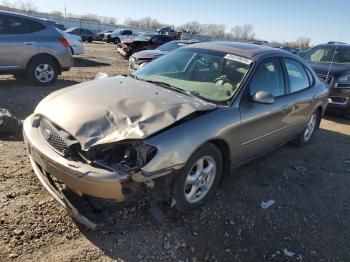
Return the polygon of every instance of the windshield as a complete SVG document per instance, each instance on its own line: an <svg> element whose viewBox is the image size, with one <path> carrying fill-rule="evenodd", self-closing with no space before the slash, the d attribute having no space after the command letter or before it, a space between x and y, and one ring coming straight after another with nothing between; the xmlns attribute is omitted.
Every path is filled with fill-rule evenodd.
<svg viewBox="0 0 350 262"><path fill-rule="evenodd" d="M186 44L174 41L172 41L167 43L166 43L162 45L158 48L158 50L168 52L172 51L182 46L186 45Z"/></svg>
<svg viewBox="0 0 350 262"><path fill-rule="evenodd" d="M113 32L113 34L118 34L122 31L119 29L115 29Z"/></svg>
<svg viewBox="0 0 350 262"><path fill-rule="evenodd" d="M349 65L350 63L350 47L342 47L328 46L326 47L317 47L311 50L307 53L304 55L304 59L307 61L315 63L331 63L333 59L333 63L338 64L345 64Z"/></svg>
<svg viewBox="0 0 350 262"><path fill-rule="evenodd" d="M190 94L209 101L216 102L224 102L230 100L235 94L241 85L250 67L251 60L241 57L224 53L200 49L185 48L187 49L177 49L177 50L161 57L138 70L133 75L140 80L162 83L171 86L175 89L184 91Z"/></svg>

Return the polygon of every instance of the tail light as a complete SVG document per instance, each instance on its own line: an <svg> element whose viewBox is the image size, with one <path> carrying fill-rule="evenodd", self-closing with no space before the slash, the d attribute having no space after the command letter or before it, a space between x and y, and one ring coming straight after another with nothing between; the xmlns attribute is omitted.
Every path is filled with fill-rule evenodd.
<svg viewBox="0 0 350 262"><path fill-rule="evenodd" d="M69 43L67 39L66 38L62 36L62 37L59 38L60 43L65 47L69 47Z"/></svg>

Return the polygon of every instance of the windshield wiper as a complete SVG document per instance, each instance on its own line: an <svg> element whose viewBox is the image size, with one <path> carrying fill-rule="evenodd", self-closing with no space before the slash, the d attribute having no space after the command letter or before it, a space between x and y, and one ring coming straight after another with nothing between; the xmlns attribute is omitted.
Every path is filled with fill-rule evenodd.
<svg viewBox="0 0 350 262"><path fill-rule="evenodd" d="M165 82L159 81L150 80L138 79L140 80L157 85L163 87L167 89L174 90L178 92L186 95L192 97L198 98L198 97L194 95L190 92L180 88L172 85Z"/></svg>

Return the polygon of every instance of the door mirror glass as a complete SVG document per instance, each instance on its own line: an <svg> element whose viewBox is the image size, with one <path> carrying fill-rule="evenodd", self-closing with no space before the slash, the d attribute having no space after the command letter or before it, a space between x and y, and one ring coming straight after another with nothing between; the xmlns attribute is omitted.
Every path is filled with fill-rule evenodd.
<svg viewBox="0 0 350 262"><path fill-rule="evenodd" d="M253 101L257 103L266 104L273 104L275 101L275 99L273 95L272 94L265 91L258 91L253 97Z"/></svg>

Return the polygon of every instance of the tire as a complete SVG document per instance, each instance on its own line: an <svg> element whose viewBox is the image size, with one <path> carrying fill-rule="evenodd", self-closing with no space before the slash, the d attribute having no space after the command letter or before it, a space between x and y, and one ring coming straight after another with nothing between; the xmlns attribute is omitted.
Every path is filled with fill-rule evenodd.
<svg viewBox="0 0 350 262"><path fill-rule="evenodd" d="M92 43L93 39L92 37L89 37L87 41L90 43Z"/></svg>
<svg viewBox="0 0 350 262"><path fill-rule="evenodd" d="M308 144L311 143L312 139L314 136L315 131L318 129L320 122L320 114L318 110L316 110L310 117L308 122L307 125L303 131L295 141L296 144L300 146L303 146Z"/></svg>
<svg viewBox="0 0 350 262"><path fill-rule="evenodd" d="M345 114L343 115L345 119L350 120L350 113Z"/></svg>
<svg viewBox="0 0 350 262"><path fill-rule="evenodd" d="M119 44L120 43L120 39L119 38L115 38L113 41L114 44Z"/></svg>
<svg viewBox="0 0 350 262"><path fill-rule="evenodd" d="M185 166L175 178L172 191L172 196L176 201L175 207L180 211L184 212L190 210L199 206L208 200L217 190L223 170L223 158L219 149L215 145L208 143L202 146L190 157ZM201 172L199 171L201 164L203 168ZM208 169L211 164L214 166L210 169ZM205 168L209 171L204 172ZM205 191L201 191L203 187Z"/></svg>
<svg viewBox="0 0 350 262"><path fill-rule="evenodd" d="M48 57L38 57L31 61L28 67L27 72L27 79L32 83L39 86L47 86L53 84L57 79L59 71L59 68L57 64L52 58Z"/></svg>

